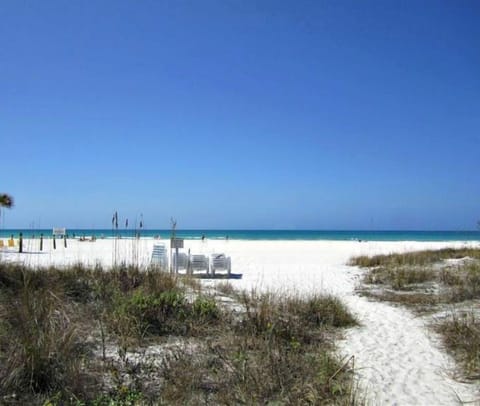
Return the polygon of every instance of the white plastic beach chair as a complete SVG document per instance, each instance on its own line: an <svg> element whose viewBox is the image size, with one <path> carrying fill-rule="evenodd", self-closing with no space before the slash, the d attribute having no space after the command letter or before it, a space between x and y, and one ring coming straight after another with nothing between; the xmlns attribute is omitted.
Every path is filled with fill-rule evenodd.
<svg viewBox="0 0 480 406"><path fill-rule="evenodd" d="M175 272L177 269L188 270L189 263L189 259L187 254L183 253L178 253L178 259L177 256L177 252L173 253L172 262L172 272ZM178 263L178 268L177 267L177 261Z"/></svg>
<svg viewBox="0 0 480 406"><path fill-rule="evenodd" d="M230 276L231 272L231 258L222 253L220 254L215 254L215 253L211 255L211 265L210 270L211 268L211 273L214 277L216 270L222 270L227 271L227 275Z"/></svg>
<svg viewBox="0 0 480 406"><path fill-rule="evenodd" d="M192 273L196 270L206 270L207 274L209 274L209 259L207 256L200 254L195 254L190 256L189 267L189 272Z"/></svg>
<svg viewBox="0 0 480 406"><path fill-rule="evenodd" d="M162 242L162 244L155 244L153 247L152 255L151 260L151 265L158 267L162 269L167 269L168 267L168 260L167 251L165 246Z"/></svg>

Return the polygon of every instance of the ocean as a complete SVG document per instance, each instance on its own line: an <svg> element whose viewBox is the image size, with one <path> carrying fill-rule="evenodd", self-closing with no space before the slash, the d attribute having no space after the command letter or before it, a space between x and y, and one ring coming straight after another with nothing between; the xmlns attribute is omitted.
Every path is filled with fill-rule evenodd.
<svg viewBox="0 0 480 406"><path fill-rule="evenodd" d="M338 230L202 230L197 229L193 230L177 230L176 234L177 238L190 239L199 239L203 236L207 239L264 240L323 240L346 241L351 240L374 241L480 241L480 231L402 231ZM133 238L136 232L142 237L153 237L169 238L172 231L165 229L140 229L135 230L129 229L116 230L108 229L66 229L67 236L78 238L84 236L89 237L94 236L98 238L112 238L116 236L124 238ZM44 237L52 236L52 229L1 229L0 238L8 238L12 235L17 239L20 231L25 238L38 237L43 233Z"/></svg>

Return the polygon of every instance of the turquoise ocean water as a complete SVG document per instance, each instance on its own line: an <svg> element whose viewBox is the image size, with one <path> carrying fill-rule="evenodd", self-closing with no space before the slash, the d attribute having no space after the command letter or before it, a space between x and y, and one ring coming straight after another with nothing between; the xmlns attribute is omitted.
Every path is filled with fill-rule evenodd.
<svg viewBox="0 0 480 406"><path fill-rule="evenodd" d="M187 239L201 239L203 235L208 239L223 239L250 240L334 240L338 241L345 240L392 241L480 241L480 231L376 231L354 230L229 230L200 230L177 230L177 237ZM95 236L99 238L111 238L116 235L126 238L135 236L135 232L140 233L141 237L152 237L170 238L170 230L162 229L150 229L136 230L126 229L121 230L103 229L67 229L68 237ZM42 233L46 236L52 236L52 229L1 229L0 238L7 238L13 235L16 239L21 231L26 238L34 236L38 237Z"/></svg>

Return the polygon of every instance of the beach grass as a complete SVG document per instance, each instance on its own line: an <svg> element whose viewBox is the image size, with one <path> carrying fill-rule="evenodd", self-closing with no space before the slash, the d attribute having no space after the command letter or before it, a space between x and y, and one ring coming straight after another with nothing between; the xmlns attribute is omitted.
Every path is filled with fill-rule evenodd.
<svg viewBox="0 0 480 406"><path fill-rule="evenodd" d="M374 284L387 284L396 290L410 290L412 285L420 284L434 281L436 278L436 273L431 268L423 267L391 266L379 266L369 271L364 278L365 283Z"/></svg>
<svg viewBox="0 0 480 406"><path fill-rule="evenodd" d="M442 304L460 303L466 300L480 299L480 249L474 249L447 249L437 252L431 251L389 255L373 257L369 262L365 257L355 258L350 261L351 264L366 264L367 271L363 276L363 292L378 297L396 302L415 305L419 303ZM372 289L368 287L380 287L384 289ZM402 260L400 255L405 255L406 259ZM454 262L444 262L449 260L454 260Z"/></svg>
<svg viewBox="0 0 480 406"><path fill-rule="evenodd" d="M448 314L446 318L439 319L434 323L434 327L437 332L441 334L444 343L447 349L452 353L462 366L463 370L463 374L465 378L477 381L480 377L480 321L478 313L472 310L464 312L462 311L453 311Z"/></svg>
<svg viewBox="0 0 480 406"><path fill-rule="evenodd" d="M443 248L445 249L433 250L425 250L403 253L399 253L383 255L365 256L361 256L355 257L350 260L350 265L369 268L373 267L386 266L390 267L395 266L421 266L430 265L446 259L459 259L467 257L476 259L480 259L480 250L475 248Z"/></svg>
<svg viewBox="0 0 480 406"><path fill-rule="evenodd" d="M341 301L333 296L313 295L308 297L237 291L227 282L222 282L218 292L204 291L200 285L188 279L167 273L120 265L109 272L97 266L89 269L79 265L64 268L31 269L24 266L0 263L0 404L65 405L208 404L355 404L357 392L352 383L352 366L337 357L335 350L335 341L342 328L355 325L356 321ZM216 299L225 295L236 301L240 311L225 307Z"/></svg>

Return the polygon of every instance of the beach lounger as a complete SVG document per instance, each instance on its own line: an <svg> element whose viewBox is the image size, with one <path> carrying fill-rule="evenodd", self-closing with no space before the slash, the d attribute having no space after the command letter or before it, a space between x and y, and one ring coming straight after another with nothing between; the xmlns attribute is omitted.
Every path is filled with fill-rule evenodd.
<svg viewBox="0 0 480 406"><path fill-rule="evenodd" d="M178 260L177 258L177 254L173 252L172 263L172 272L175 272L177 269L188 270L189 263L189 259L187 254L183 253L178 253ZM177 267L177 260L178 262L178 268Z"/></svg>
<svg viewBox="0 0 480 406"><path fill-rule="evenodd" d="M0 240L0 248L3 248L4 246L4 241L2 240Z"/></svg>
<svg viewBox="0 0 480 406"><path fill-rule="evenodd" d="M223 254L212 254L211 257L211 262L210 270L211 268L211 273L214 277L216 271L219 270L227 271L227 275L230 276L231 272L231 258L222 253Z"/></svg>
<svg viewBox="0 0 480 406"><path fill-rule="evenodd" d="M151 261L151 265L155 267L158 267L164 270L168 269L168 259L167 252L166 248L164 244L155 244L153 247Z"/></svg>
<svg viewBox="0 0 480 406"><path fill-rule="evenodd" d="M191 255L190 258L189 269L189 273L191 274L196 270L206 270L207 274L209 274L209 259L207 256L199 254L195 254L197 255Z"/></svg>
<svg viewBox="0 0 480 406"><path fill-rule="evenodd" d="M15 245L15 240L13 239L9 239L8 242L8 247L14 247Z"/></svg>

